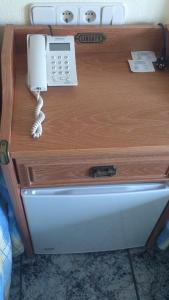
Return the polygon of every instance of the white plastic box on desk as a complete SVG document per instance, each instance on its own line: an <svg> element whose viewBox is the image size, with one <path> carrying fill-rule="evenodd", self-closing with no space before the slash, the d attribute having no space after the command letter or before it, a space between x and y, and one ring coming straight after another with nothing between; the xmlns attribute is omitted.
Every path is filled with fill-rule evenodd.
<svg viewBox="0 0 169 300"><path fill-rule="evenodd" d="M23 201L35 253L72 253L89 252L104 251L143 246L146 242L158 219L169 199L169 185L166 183L147 183L143 184L122 184L110 185L62 187L59 188L23 189L22 192Z"/></svg>

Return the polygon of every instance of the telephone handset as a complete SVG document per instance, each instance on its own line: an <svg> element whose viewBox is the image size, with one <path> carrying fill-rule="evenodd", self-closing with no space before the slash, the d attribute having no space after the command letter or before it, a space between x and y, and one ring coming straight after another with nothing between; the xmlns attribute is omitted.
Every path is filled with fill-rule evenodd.
<svg viewBox="0 0 169 300"><path fill-rule="evenodd" d="M27 52L28 74L28 84L29 88L32 92L36 98L38 103L35 113L36 120L32 128L32 133L33 137L37 138L41 136L42 132L42 128L41 123L44 121L45 117L41 109L43 105L43 100L40 94L41 91L47 91L47 86L75 86L78 84L77 80L74 38L73 36L52 36L36 34L29 34L27 37Z"/></svg>

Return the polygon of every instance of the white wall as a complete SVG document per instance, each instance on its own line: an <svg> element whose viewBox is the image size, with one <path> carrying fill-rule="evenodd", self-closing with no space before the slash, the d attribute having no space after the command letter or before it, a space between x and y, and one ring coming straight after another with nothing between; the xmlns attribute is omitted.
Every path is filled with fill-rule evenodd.
<svg viewBox="0 0 169 300"><path fill-rule="evenodd" d="M169 0L123 0L126 4L127 9L126 14L126 23L152 23L162 21L165 23L169 23ZM28 4L35 2L47 2L46 0L37 1L21 0L0 0L0 24L13 23L18 24L29 23L28 18ZM65 1L61 1L63 0L58 1L50 0L49 2L88 2L92 3L97 2L114 2L109 0L105 0L101 1L97 0L91 0L77 1L79 0L71 1L69 0ZM113 0L118 2L119 0Z"/></svg>

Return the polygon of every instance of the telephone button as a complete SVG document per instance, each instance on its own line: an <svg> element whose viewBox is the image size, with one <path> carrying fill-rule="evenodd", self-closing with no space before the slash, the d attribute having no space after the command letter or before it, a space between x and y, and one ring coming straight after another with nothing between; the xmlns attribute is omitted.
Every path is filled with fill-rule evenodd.
<svg viewBox="0 0 169 300"><path fill-rule="evenodd" d="M67 61L64 62L66 65L70 63Z"/></svg>
<svg viewBox="0 0 169 300"><path fill-rule="evenodd" d="M58 77L53 77L52 80L53 82L57 82L60 81L60 78Z"/></svg>
<svg viewBox="0 0 169 300"><path fill-rule="evenodd" d="M56 59L56 56L53 56L50 58L55 59Z"/></svg>

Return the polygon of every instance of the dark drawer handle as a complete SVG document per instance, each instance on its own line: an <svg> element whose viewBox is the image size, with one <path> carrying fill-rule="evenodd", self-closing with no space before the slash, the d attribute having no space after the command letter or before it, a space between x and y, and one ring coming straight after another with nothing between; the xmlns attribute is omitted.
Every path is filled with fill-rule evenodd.
<svg viewBox="0 0 169 300"><path fill-rule="evenodd" d="M93 167L89 169L89 176L94 178L99 177L111 177L116 175L116 168L113 166L95 166L97 167Z"/></svg>

